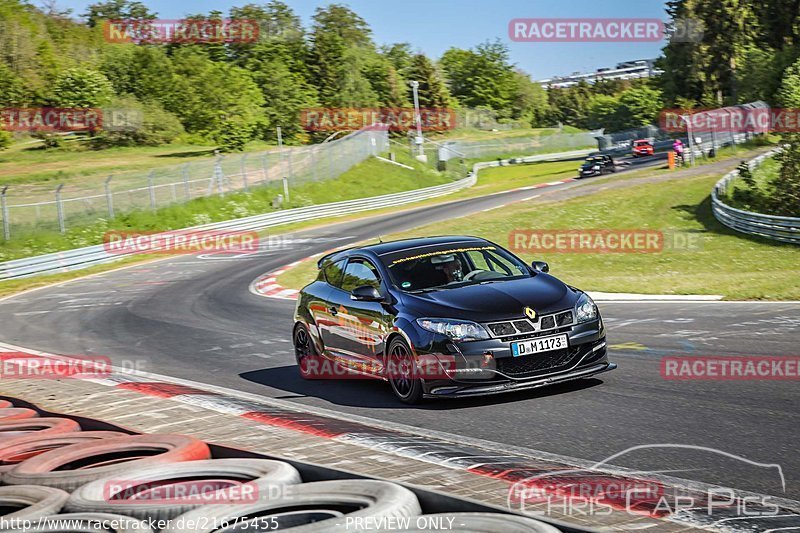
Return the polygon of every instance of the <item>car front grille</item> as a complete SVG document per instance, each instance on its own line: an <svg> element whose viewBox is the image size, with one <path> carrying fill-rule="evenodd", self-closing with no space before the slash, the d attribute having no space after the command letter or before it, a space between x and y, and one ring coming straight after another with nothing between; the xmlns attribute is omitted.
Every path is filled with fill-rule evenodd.
<svg viewBox="0 0 800 533"><path fill-rule="evenodd" d="M494 337L505 337L526 334L539 331L551 330L557 328L561 328L573 324L573 312L570 310L553 314L545 315L538 318L535 322L526 318L485 324Z"/></svg>
<svg viewBox="0 0 800 533"><path fill-rule="evenodd" d="M503 374L513 377L528 377L533 376L539 373L558 371L569 367L580 357L581 347L573 347L571 348L517 357L508 357L497 359L497 370Z"/></svg>

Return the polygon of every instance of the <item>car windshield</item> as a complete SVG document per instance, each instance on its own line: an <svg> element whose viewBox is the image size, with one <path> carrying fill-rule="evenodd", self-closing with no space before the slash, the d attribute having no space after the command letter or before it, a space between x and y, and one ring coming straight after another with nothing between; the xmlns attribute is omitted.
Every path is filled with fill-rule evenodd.
<svg viewBox="0 0 800 533"><path fill-rule="evenodd" d="M503 249L493 245L460 246L451 244L440 247L423 247L405 250L387 255L381 258L388 269L394 283L403 290L411 292L455 288L474 284L508 280L531 276L530 271L525 264Z"/></svg>

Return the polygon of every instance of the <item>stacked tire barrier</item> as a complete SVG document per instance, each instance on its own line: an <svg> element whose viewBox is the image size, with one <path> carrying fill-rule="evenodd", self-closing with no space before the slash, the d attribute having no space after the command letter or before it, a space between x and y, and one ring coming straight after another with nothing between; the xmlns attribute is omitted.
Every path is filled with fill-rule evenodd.
<svg viewBox="0 0 800 533"><path fill-rule="evenodd" d="M132 435L117 431L84 431L79 423L69 418L40 417L34 409L16 408L0 400L0 513L0 532L32 531L43 532L168 533L289 530L295 532L361 531L365 529L384 531L429 531L428 523L447 523L453 531L484 532L524 532L555 533L560 531L551 525L525 517L499 513L467 513L425 514L415 493L401 485L385 481L356 479L304 482L299 471L287 462L263 458L214 458L210 445L191 436L172 434Z"/></svg>

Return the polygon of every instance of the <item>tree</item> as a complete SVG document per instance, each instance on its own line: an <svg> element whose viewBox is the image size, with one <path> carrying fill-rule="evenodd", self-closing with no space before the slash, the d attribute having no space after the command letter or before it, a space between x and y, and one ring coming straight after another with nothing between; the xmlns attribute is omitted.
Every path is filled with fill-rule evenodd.
<svg viewBox="0 0 800 533"><path fill-rule="evenodd" d="M235 123L242 126L251 136L264 121L263 106L264 98L258 85L254 82L250 73L242 68L212 61L204 54L189 46L179 50L172 59L178 85L176 89L181 96L180 101L170 102L166 109L178 115L187 131L200 134L212 139L218 139L225 123Z"/></svg>
<svg viewBox="0 0 800 533"><path fill-rule="evenodd" d="M780 164L778 176L771 182L773 188L772 209L773 214L788 216L800 216L800 132L787 132L782 135L785 145L783 150L776 158ZM785 72L777 97L779 104L786 108L800 109L800 59Z"/></svg>
<svg viewBox="0 0 800 533"><path fill-rule="evenodd" d="M623 92L619 98L619 125L620 129L628 129L637 128L655 123L660 112L663 107L662 96L661 91L647 87L633 87Z"/></svg>
<svg viewBox="0 0 800 533"><path fill-rule="evenodd" d="M302 126L299 119L300 114L303 109L318 106L315 88L307 83L302 76L292 71L287 64L277 59L264 61L254 57L248 61L246 70L250 72L256 84L260 87L264 100L264 115L265 119L259 132L259 136L266 140L274 140L276 136L276 127L281 126L284 138L297 138L302 132Z"/></svg>
<svg viewBox="0 0 800 533"><path fill-rule="evenodd" d="M412 58L408 74L408 81L419 81L418 93L420 106L438 108L447 107L450 102L450 96L444 83L439 73L433 63L423 54L415 54ZM411 95L411 89L408 89L408 94Z"/></svg>
<svg viewBox="0 0 800 533"><path fill-rule="evenodd" d="M22 80L18 77L4 64L0 62L0 107L23 106L28 99Z"/></svg>
<svg viewBox="0 0 800 533"><path fill-rule="evenodd" d="M620 103L618 97L604 94L596 94L589 101L587 117L587 126L591 129L603 129L608 132L620 131L625 128L621 124L619 114Z"/></svg>
<svg viewBox="0 0 800 533"><path fill-rule="evenodd" d="M548 89L548 100L551 110L551 114L548 118L550 122L557 122L564 123L579 127L584 127L587 122L589 101L592 95L591 88L584 80L573 87L567 88L552 88Z"/></svg>
<svg viewBox="0 0 800 533"><path fill-rule="evenodd" d="M258 24L260 29L258 43L233 43L229 45L233 61L240 65L245 65L250 58L258 57L263 63L277 60L283 63L295 74L302 76L308 82L308 70L309 50L305 38L305 33L300 19L289 6L279 0L273 0L264 5L250 4L240 7L235 7L230 10L230 19L248 20Z"/></svg>
<svg viewBox="0 0 800 533"><path fill-rule="evenodd" d="M442 65L447 77L451 93L465 107L487 107L493 109L502 117L510 117L512 113L512 102L515 97L515 91L519 88L518 79L515 78L513 65L509 63L509 51L507 46L498 41L484 43L470 50L452 48L445 52L441 60Z"/></svg>
<svg viewBox="0 0 800 533"><path fill-rule="evenodd" d="M72 68L59 75L55 81L52 98L54 105L59 107L78 108L100 107L109 103L114 93L113 86L102 72L84 68Z"/></svg>
<svg viewBox="0 0 800 533"><path fill-rule="evenodd" d="M132 96L116 97L109 107L121 110L127 118L134 119L128 128L120 124L115 124L116 128L107 129L93 140L93 147L98 148L104 148L112 146L156 146L173 142L184 130L178 118L164 109L158 102L152 101L144 103L140 102ZM134 121L141 118L140 124Z"/></svg>
<svg viewBox="0 0 800 533"><path fill-rule="evenodd" d="M515 71L514 76L515 85L513 94L514 96L511 105L511 114L512 118L524 121L529 125L543 125L546 117L549 111L549 105L546 91L537 83L533 82L528 75L520 71Z"/></svg>
<svg viewBox="0 0 800 533"><path fill-rule="evenodd" d="M402 43L397 43L387 46L383 46L381 49L382 54L386 57L397 72L399 76L405 78L411 66L413 54L410 43L404 42Z"/></svg>
<svg viewBox="0 0 800 533"><path fill-rule="evenodd" d="M366 61L366 65L363 69L364 74L381 105L389 107L404 107L410 105L407 93L407 82L400 77L396 69L385 56L374 54Z"/></svg>
<svg viewBox="0 0 800 533"><path fill-rule="evenodd" d="M348 7L338 4L332 4L326 7L316 8L310 38L311 43L310 54L310 67L313 73L313 80L317 87L323 105L336 105L344 99L338 95L346 84L349 91L354 87L363 87L361 72L347 70L346 60L351 68L362 56L356 49L374 50L370 29L365 21ZM358 100L352 93L343 100L353 101ZM372 95L365 95L364 100L373 100Z"/></svg>
<svg viewBox="0 0 800 533"><path fill-rule="evenodd" d="M86 12L83 16L86 20L89 27L94 27L100 25L103 20L152 20L156 18L156 14L152 12L141 2L128 0L108 0L108 1L89 5Z"/></svg>

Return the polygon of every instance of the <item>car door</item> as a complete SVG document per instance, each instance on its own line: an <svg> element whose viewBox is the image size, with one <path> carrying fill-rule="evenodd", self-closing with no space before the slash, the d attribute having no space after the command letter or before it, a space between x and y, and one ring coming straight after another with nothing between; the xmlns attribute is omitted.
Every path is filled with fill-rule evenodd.
<svg viewBox="0 0 800 533"><path fill-rule="evenodd" d="M309 309L317 326L324 348L323 355L330 356L329 347L334 341L338 324L336 307L331 299L340 289L347 260L342 259L338 261L329 263L322 268L321 277L326 282L324 290L320 290L316 298L309 305Z"/></svg>
<svg viewBox="0 0 800 533"><path fill-rule="evenodd" d="M332 328L327 347L335 356L337 361L348 367L361 372L376 373L380 372L383 366L382 357L385 339L388 328L386 324L387 314L381 302L356 301L351 299L351 293L355 288L366 285L372 286L385 294L380 272L366 257L351 257L347 263L341 284L333 290L329 299L331 313L335 318L336 326Z"/></svg>

